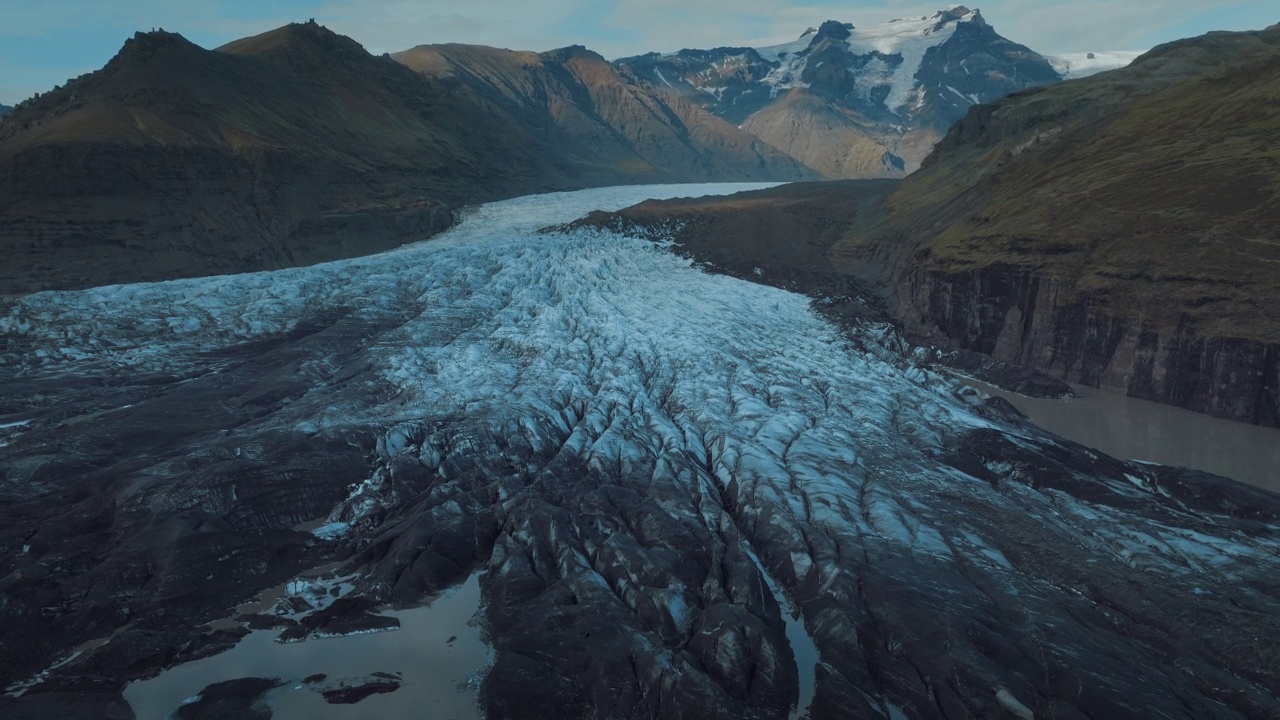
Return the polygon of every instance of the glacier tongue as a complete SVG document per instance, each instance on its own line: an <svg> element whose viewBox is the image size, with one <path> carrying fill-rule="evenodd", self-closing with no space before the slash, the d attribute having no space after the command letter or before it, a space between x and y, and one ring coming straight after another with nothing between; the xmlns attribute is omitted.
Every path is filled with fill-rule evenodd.
<svg viewBox="0 0 1280 720"><path fill-rule="evenodd" d="M651 242L608 232L539 229L653 197L730 192L744 185L630 187L528 197L482 206L437 239L381 255L295 270L35 295L16 301L0 325L9 341L0 357L12 387L45 387L0 460L15 469L34 456L39 432L87 449L91 432L111 439L110 421L59 426L57 404L80 403L96 391L70 378L122 385L135 413L186 411L194 428L173 455L121 452L120 516L158 518L180 511L289 527L253 499L288 495L304 478L342 533L320 541L348 543L364 573L357 589L378 601L413 601L483 566L487 625L498 655L481 696L491 716L780 717L797 701L797 670L777 599L754 558L797 604L820 657L811 717L998 713L1011 706L1118 718L1260 706L1277 701L1267 677L1239 666L1209 641L1214 633L1271 637L1280 557L1275 499L1159 468L1121 463L1061 443L857 334L848 334L815 313L806 297L704 271ZM363 478L352 483L334 466L271 474L313 448L356 447L366 460ZM1172 627L1200 616L1213 618L1172 658L1154 656ZM227 428L213 411L233 400L253 409ZM134 380L151 374L182 379L159 390Z"/></svg>

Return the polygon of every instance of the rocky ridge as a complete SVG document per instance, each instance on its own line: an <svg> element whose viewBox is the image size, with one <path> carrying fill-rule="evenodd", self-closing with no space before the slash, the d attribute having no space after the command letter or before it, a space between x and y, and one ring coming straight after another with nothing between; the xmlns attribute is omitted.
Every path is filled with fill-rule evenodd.
<svg viewBox="0 0 1280 720"><path fill-rule="evenodd" d="M1248 33L1215 33L1158 47L1123 69L1058 86L1029 90L975 109L949 132L919 174L903 182L882 225L854 227L832 257L853 273L860 267L887 267L898 317L918 328L1011 363L1040 369L1065 379L1236 420L1271 426L1280 425L1280 315L1270 299L1280 287L1280 252L1275 233L1280 185L1274 143L1280 136L1280 116L1271 110L1280 58L1280 28Z"/></svg>

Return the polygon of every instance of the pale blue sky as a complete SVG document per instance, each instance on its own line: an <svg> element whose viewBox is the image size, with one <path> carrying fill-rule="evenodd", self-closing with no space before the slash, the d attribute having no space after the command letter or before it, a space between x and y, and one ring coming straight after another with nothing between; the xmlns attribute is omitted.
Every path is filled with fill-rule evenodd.
<svg viewBox="0 0 1280 720"><path fill-rule="evenodd" d="M471 0L121 0L0 0L0 103L10 104L103 65L134 31L162 27L209 48L291 22L312 18L359 41L375 53L398 51L422 43L447 42L479 43L518 49L542 50L581 43L611 58L645 52L787 40L827 18L868 26L894 18L929 14L950 3L909 0ZM974 3L999 33L1045 54L1106 50L1140 50L1165 41L1218 29L1258 29L1280 21L1280 4L1273 0L992 0Z"/></svg>

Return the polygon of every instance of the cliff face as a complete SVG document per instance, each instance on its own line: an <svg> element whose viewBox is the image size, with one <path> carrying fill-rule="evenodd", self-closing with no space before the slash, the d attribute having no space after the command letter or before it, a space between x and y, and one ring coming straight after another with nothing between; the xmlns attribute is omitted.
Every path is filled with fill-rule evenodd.
<svg viewBox="0 0 1280 720"><path fill-rule="evenodd" d="M919 323L965 349L981 352L1012 365L1035 368L1065 380L1225 418L1273 427L1280 427L1280 343L1202 333L1186 318L1170 328L1158 308L1140 307L1126 316L1101 308L1088 296L1067 297L1056 280L1025 268L1004 265L957 273L918 269L906 275L897 316L917 319Z"/></svg>

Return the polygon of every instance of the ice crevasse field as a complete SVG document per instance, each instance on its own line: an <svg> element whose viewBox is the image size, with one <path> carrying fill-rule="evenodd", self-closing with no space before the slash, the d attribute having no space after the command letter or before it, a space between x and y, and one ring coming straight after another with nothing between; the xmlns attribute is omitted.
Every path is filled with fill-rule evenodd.
<svg viewBox="0 0 1280 720"><path fill-rule="evenodd" d="M964 432L992 432L1032 453L1049 441L1036 429L979 412L971 393L884 347L871 329L862 338L832 325L801 295L705 271L658 242L593 229L542 231L598 210L619 209L650 198L729 193L762 185L725 184L620 187L523 197L470 209L458 225L434 239L378 255L298 269L33 295L14 301L0 320L0 332L13 339L0 358L0 371L17 375L212 374L239 348L286 341L342 316L351 329L346 344L375 374L358 385L338 381L325 354L303 359L298 372L315 384L270 417L271 430L330 437L358 427L377 432L375 471L337 506L319 532L338 541L365 518L395 505L382 471L407 455L444 478L460 456L500 458L513 477L535 478L554 460L569 457L600 478L652 480L653 500L698 533L742 545L791 619L785 630L799 685L795 716L839 669L823 666L823 653L841 648L847 604L819 605L821 597L847 585L854 566L885 562L885 577L919 588L941 627L994 613L988 579L1046 618L1074 599L1074 589L1050 589L1022 573L999 546L1011 527L1034 527L1038 544L1070 543L1117 564L1175 578L1195 574L1195 590L1230 584L1242 567L1275 567L1278 544L1272 535L1244 535L1207 517L1141 513L1120 502L1095 503L1027 481L996 483L990 477L1017 477L1017 468L994 458L972 473L938 461ZM595 537L606 521L580 517L581 532L554 561L556 574L583 599L605 590L612 603L659 603L660 625L690 634L706 591L674 573L659 583L610 570ZM500 494L506 525L487 577L498 584L521 546L535 558L540 522L518 516L516 498ZM1137 504L1156 494L1140 467L1115 463L1092 481ZM1112 634L1090 628L1061 641L1075 656L1110 657ZM997 679L983 693L1017 715L1029 708ZM657 648L656 672L685 673L681 652ZM801 587L824 614L822 622L793 611ZM39 427L16 424L0 428L0 445ZM880 696L866 700L888 718L900 712ZM1096 671L1144 673L1118 660ZM988 676L1000 678L1007 669L992 660Z"/></svg>

